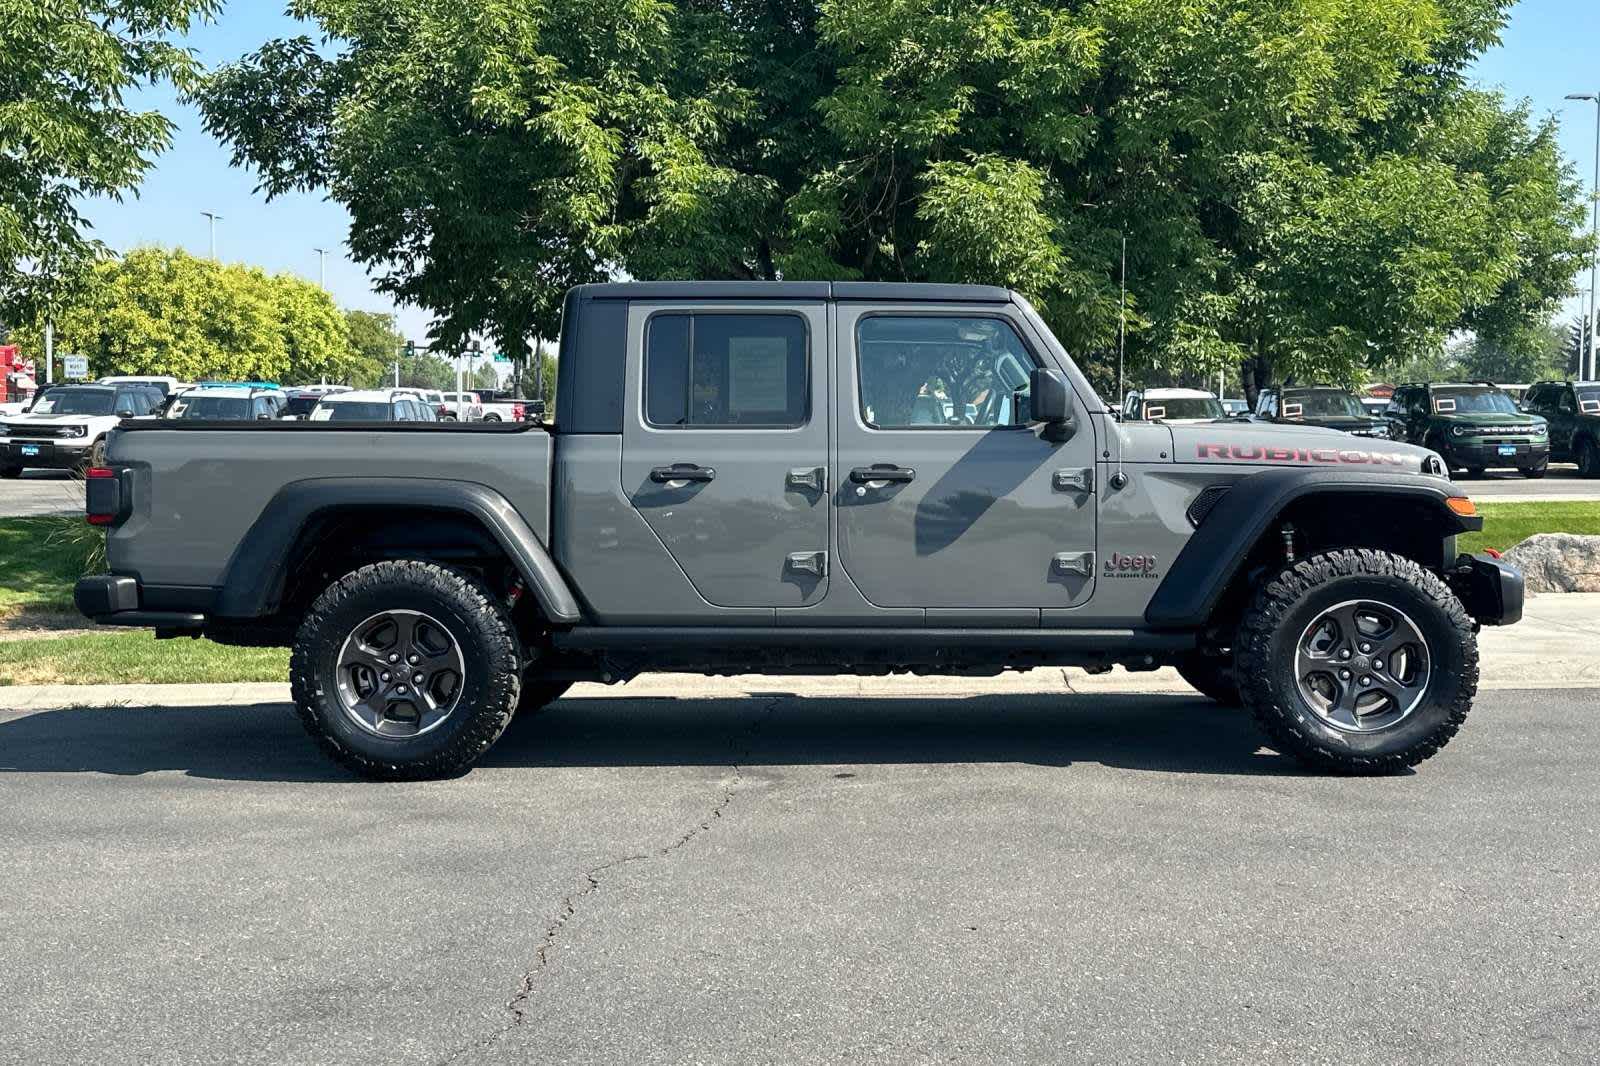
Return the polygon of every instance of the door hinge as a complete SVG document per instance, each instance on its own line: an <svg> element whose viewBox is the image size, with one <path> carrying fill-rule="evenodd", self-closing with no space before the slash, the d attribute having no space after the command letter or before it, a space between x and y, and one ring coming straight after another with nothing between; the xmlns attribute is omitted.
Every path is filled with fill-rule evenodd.
<svg viewBox="0 0 1600 1066"><path fill-rule="evenodd" d="M1061 469L1054 471L1052 480L1053 488L1057 491L1073 491L1087 493L1093 493L1095 481L1094 468L1075 468Z"/></svg>
<svg viewBox="0 0 1600 1066"><path fill-rule="evenodd" d="M804 488L821 493L827 491L827 467L818 467L790 469L786 476L786 485L791 488Z"/></svg>
<svg viewBox="0 0 1600 1066"><path fill-rule="evenodd" d="M788 554L785 568L793 572L809 574L818 578L824 577L827 573L828 553L824 551L798 552Z"/></svg>
<svg viewBox="0 0 1600 1066"><path fill-rule="evenodd" d="M1095 552L1066 552L1054 554L1052 561L1052 568L1055 572L1073 574L1086 578L1092 576L1095 557Z"/></svg>

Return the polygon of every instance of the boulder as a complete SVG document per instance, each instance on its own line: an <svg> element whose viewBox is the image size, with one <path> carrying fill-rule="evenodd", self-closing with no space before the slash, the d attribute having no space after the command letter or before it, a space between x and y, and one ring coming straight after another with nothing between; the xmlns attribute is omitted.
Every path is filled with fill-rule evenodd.
<svg viewBox="0 0 1600 1066"><path fill-rule="evenodd" d="M1527 592L1600 592L1600 536L1557 533L1547 533L1531 536L1505 553L1504 560L1518 567L1525 574Z"/></svg>

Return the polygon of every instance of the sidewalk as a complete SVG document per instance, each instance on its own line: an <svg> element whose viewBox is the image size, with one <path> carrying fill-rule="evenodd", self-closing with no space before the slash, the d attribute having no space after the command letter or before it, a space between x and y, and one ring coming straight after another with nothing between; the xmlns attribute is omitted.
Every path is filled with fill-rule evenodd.
<svg viewBox="0 0 1600 1066"><path fill-rule="evenodd" d="M987 678L898 676L890 677L744 676L715 678L676 674L646 674L623 686L575 685L567 698L594 696L648 698L740 698L754 693L881 698L1032 692L1191 694L1195 692L1171 668L1142 674L1119 670L1091 676L1076 668L1043 668ZM1485 628L1480 635L1481 665L1480 690L1600 688L1600 593L1541 595L1528 600L1523 621L1512 628ZM0 687L0 710L25 710L81 706L208 706L290 702L288 683L214 685L65 685Z"/></svg>

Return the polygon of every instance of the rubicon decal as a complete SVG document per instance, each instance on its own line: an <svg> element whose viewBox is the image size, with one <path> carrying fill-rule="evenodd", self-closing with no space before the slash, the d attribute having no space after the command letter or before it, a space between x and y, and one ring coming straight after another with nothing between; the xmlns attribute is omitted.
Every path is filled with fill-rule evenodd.
<svg viewBox="0 0 1600 1066"><path fill-rule="evenodd" d="M1405 466L1412 458L1403 454L1351 449L1317 448L1310 449L1275 446L1200 443L1197 447L1197 458L1206 461L1225 461L1287 463L1312 463L1334 465L1360 465Z"/></svg>

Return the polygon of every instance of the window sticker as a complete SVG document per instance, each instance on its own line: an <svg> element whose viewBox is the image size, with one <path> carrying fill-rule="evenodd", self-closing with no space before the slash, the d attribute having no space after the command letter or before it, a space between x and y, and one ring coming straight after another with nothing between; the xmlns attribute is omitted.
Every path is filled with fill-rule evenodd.
<svg viewBox="0 0 1600 1066"><path fill-rule="evenodd" d="M1283 409L1283 417L1292 419L1301 417L1303 413L1303 404L1286 403Z"/></svg>
<svg viewBox="0 0 1600 1066"><path fill-rule="evenodd" d="M1440 413L1444 413L1453 412L1456 408L1456 400L1447 398L1440 398L1435 400L1434 405L1435 412Z"/></svg>
<svg viewBox="0 0 1600 1066"><path fill-rule="evenodd" d="M1580 400L1580 409L1583 414L1600 414L1600 399L1592 400L1588 399Z"/></svg>
<svg viewBox="0 0 1600 1066"><path fill-rule="evenodd" d="M729 337L728 405L730 412L763 412L786 411L788 407L788 345L784 337L761 336L741 337Z"/></svg>

